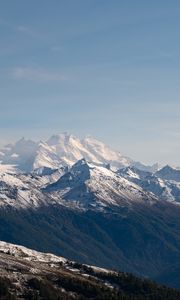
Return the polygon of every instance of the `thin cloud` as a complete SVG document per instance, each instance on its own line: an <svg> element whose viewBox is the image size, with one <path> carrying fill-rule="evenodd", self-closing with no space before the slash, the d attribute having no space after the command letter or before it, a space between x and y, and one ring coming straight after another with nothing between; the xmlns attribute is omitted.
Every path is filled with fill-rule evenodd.
<svg viewBox="0 0 180 300"><path fill-rule="evenodd" d="M20 26L15 27L15 30L19 32L20 33L22 33L32 37L38 37L37 33L36 33L32 30L26 26L22 25L18 25Z"/></svg>
<svg viewBox="0 0 180 300"><path fill-rule="evenodd" d="M50 72L52 71L37 68L21 67L17 67L13 69L10 72L11 77L18 80L25 80L43 82L54 82L63 81L67 79L61 74L56 72Z"/></svg>
<svg viewBox="0 0 180 300"><path fill-rule="evenodd" d="M62 46L53 46L52 48L51 46L51 51L54 52L60 52L64 49L63 48Z"/></svg>
<svg viewBox="0 0 180 300"><path fill-rule="evenodd" d="M36 32L38 31L33 30L25 25L15 25L1 18L0 19L0 25L5 27L9 29L9 30L17 33L24 34L33 38L38 38L42 36L38 33Z"/></svg>

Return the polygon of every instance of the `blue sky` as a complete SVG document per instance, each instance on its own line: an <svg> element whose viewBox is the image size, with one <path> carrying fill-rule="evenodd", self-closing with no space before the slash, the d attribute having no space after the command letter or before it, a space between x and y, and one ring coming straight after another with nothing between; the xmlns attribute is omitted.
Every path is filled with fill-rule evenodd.
<svg viewBox="0 0 180 300"><path fill-rule="evenodd" d="M3 0L0 4L0 132L0 145L23 136L38 139L45 139L51 134L67 131L82 136L90 134L106 142L130 157L149 163L158 162L180 165L180 41L179 37L180 27L180 2L175 0L154 0L150 1L142 0L37 0L26 1L22 0Z"/></svg>

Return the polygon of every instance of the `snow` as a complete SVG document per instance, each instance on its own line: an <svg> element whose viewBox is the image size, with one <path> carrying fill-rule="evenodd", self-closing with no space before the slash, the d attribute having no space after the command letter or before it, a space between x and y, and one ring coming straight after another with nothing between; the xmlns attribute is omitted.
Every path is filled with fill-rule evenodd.
<svg viewBox="0 0 180 300"><path fill-rule="evenodd" d="M30 249L23 246L18 245L0 241L0 252L6 254L11 255L15 258L20 259L22 259L26 261L37 263L48 263L48 265L52 268L59 268L59 263L62 265L69 271L80 274L83 276L90 276L89 274L84 273L84 270L79 269L75 267L73 267L74 263L75 262L66 259L66 258L49 253L45 253ZM108 273L112 271L107 269L89 265L81 265L91 268L96 272ZM35 267L37 265L33 265L29 270L31 274L37 274L39 273L39 269ZM20 264L20 260L17 260L17 263Z"/></svg>
<svg viewBox="0 0 180 300"><path fill-rule="evenodd" d="M4 206L9 205L18 208L36 208L42 205L50 205L52 200L55 201L50 196L48 197L42 193L41 188L60 177L59 171L55 174L53 174L48 177L48 176L41 177L35 176L28 174L18 174L0 173L0 206Z"/></svg>
<svg viewBox="0 0 180 300"><path fill-rule="evenodd" d="M176 181L163 179L158 177L158 176L162 177L167 175L167 174L174 177L174 169L171 175L170 169L169 167L164 168L156 173L152 173L139 170L133 167L129 167L123 170L119 170L117 173L121 176L134 183L141 187L142 187L142 189L151 193L155 195L160 200L170 202L175 204L179 204L180 202L180 183ZM175 173L176 177L178 173ZM166 168L167 170L169 172L166 172Z"/></svg>
<svg viewBox="0 0 180 300"><path fill-rule="evenodd" d="M19 279L21 274L24 282L24 274L28 275L27 272L22 274L22 269L28 271L28 274L32 275L33 274L43 274L44 271L46 275L48 271L53 273L51 274L57 274L56 271L62 268L63 272L65 271L71 274L73 273L81 276L85 276L100 280L101 280L103 284L111 286L111 284L107 281L102 280L95 274L91 275L89 271L88 272L89 268L94 270L97 273L101 272L102 273L111 273L112 271L106 269L84 264L79 264L79 268L74 261L71 261L63 257L59 256L49 253L45 253L37 251L18 245L0 241L0 247L1 261L2 271L4 275L7 271L10 276L10 270L12 270L12 274L16 276L13 277L15 278L14 283L20 285Z"/></svg>
<svg viewBox="0 0 180 300"><path fill-rule="evenodd" d="M129 176L135 178L140 179L139 175L131 170L129 170L128 173Z"/></svg>
<svg viewBox="0 0 180 300"><path fill-rule="evenodd" d="M97 161L93 160L91 161L100 163L105 162L109 163L108 162L112 164L112 166L124 166L129 165L132 161L128 158L124 157L117 151L115 151L111 149L106 145L103 143L92 137L85 137L82 141L82 145L95 156Z"/></svg>
<svg viewBox="0 0 180 300"><path fill-rule="evenodd" d="M16 153L13 153L11 156L11 158L18 158L20 156Z"/></svg>
<svg viewBox="0 0 180 300"><path fill-rule="evenodd" d="M45 167L49 168L54 169L58 168L60 165L60 160L59 158L52 148L45 143L41 142L40 143L38 146L38 149L36 153L36 156L34 160L33 166L33 170L37 169L41 167Z"/></svg>
<svg viewBox="0 0 180 300"><path fill-rule="evenodd" d="M48 253L44 253L33 250L26 248L26 247L8 243L6 242L0 241L0 252L8 253L13 255L17 257L23 257L27 260L32 261L49 262L56 263L61 262L66 263L67 261L65 258Z"/></svg>
<svg viewBox="0 0 180 300"><path fill-rule="evenodd" d="M3 164L0 163L0 173L5 173L6 172L12 174L16 173L17 171L16 166L15 165Z"/></svg>
<svg viewBox="0 0 180 300"><path fill-rule="evenodd" d="M98 272L109 273L109 270L107 269L94 266L88 266L91 267L94 271Z"/></svg>
<svg viewBox="0 0 180 300"><path fill-rule="evenodd" d="M43 205L48 205L56 204L65 206L70 208L84 210L90 209L102 211L108 207L115 206L129 205L136 202L153 204L161 200L170 202L176 204L180 203L180 183L164 180L148 172L140 171L136 172L135 168L129 168L117 173L102 165L98 165L83 159L81 159L68 169L62 167L55 171L52 170L49 175L43 175L41 167L39 176L37 172L30 174L23 174L16 172L13 166L9 166L1 165L4 172L0 172L0 206L9 205L14 207L27 209L31 207L35 209Z"/></svg>
<svg viewBox="0 0 180 300"><path fill-rule="evenodd" d="M148 200L150 204L158 200L153 194L143 191L143 189L134 183L129 181L103 166L98 166L87 161L83 159L72 166L72 168L55 183L51 185L47 186L46 192L50 193L55 199L61 198L61 203L69 207L73 206L80 209L84 208L87 209L89 208L97 210L101 210L109 206L118 206L124 203L127 205L132 202L138 202L140 201L146 203Z"/></svg>
<svg viewBox="0 0 180 300"><path fill-rule="evenodd" d="M27 187L15 174L3 173L1 173L0 176L0 180L11 186L19 187L20 188L25 187L23 188Z"/></svg>

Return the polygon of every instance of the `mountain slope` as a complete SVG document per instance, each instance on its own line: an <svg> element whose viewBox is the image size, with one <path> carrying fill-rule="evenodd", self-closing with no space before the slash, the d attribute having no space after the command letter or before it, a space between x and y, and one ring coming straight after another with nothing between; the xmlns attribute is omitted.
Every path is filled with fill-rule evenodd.
<svg viewBox="0 0 180 300"><path fill-rule="evenodd" d="M84 208L93 207L97 209L111 206L115 205L116 206L124 205L127 206L133 201L138 201L154 203L158 200L153 195L143 191L140 187L123 178L119 176L114 172L102 166L97 166L91 163L88 163L84 158L73 165L71 169L66 173L56 182L47 186L45 191L49 193L51 197L57 198L59 197L65 199L66 205L69 204L73 205L77 207L79 205Z"/></svg>
<svg viewBox="0 0 180 300"><path fill-rule="evenodd" d="M164 179L162 174L163 174L167 176L166 170L168 169L166 167L153 174L152 173L139 170L136 168L132 167L128 167L120 170L116 173L141 187L145 191L153 193L159 200L164 201L173 202L171 203L178 204L180 201L180 183L177 174L177 170L172 170L171 175L168 170L168 178L172 178L171 179L171 180ZM176 182L175 179L176 179L178 180ZM172 179L173 177L174 179L173 181Z"/></svg>
<svg viewBox="0 0 180 300"><path fill-rule="evenodd" d="M155 173L156 176L160 178L165 180L169 180L173 181L180 182L180 170L176 169L173 168L167 165L167 166L164 167Z"/></svg>
<svg viewBox="0 0 180 300"><path fill-rule="evenodd" d="M79 299L97 299L128 300L155 299L159 300L164 299L178 300L180 296L180 292L166 287L160 286L148 280L140 279L135 277L130 274L119 272L119 273L105 269L102 269L73 262L61 257L46 253L41 253L28 249L24 247L0 242L0 295L1 299L46 299L57 300L62 299L66 300Z"/></svg>
<svg viewBox="0 0 180 300"><path fill-rule="evenodd" d="M76 163L68 170L57 170L47 175L27 174L1 173L0 178L0 239L24 245L42 251L49 251L81 262L88 263L110 268L116 268L152 278L162 278L163 272L167 270L171 271L180 258L180 223L179 219L180 207L168 201L164 201L145 190L135 183L130 181L130 177L139 180L153 175L140 170L130 169L121 176L103 166L95 165L83 159ZM129 178L124 178L127 173Z"/></svg>
<svg viewBox="0 0 180 300"><path fill-rule="evenodd" d="M77 211L55 204L48 206L43 206L39 209L19 210L0 208L0 239L33 248L40 251L51 252L80 262L107 268L113 268L152 278L157 278L161 273L161 278L164 271L172 271L180 259L180 223L179 218L180 208L174 209L174 205L166 204L159 204L155 206L143 206L133 202L133 208L123 207L116 208L102 212L97 212L93 210L83 211Z"/></svg>
<svg viewBox="0 0 180 300"><path fill-rule="evenodd" d="M59 163L71 166L77 161L83 158L94 163L98 165L103 163L107 164L110 163L114 167L120 167L128 165L132 162L132 160L123 156L118 152L111 149L103 143L95 139L91 138L85 138L81 140L77 137L73 135L67 133L63 133L58 135L53 135L47 142L43 144L44 148L48 148L50 153L54 153L55 156L59 158L59 162L55 159L58 163L56 165L57 167ZM43 151L44 151L43 147L38 150L39 157L43 156ZM46 153L46 158L52 155ZM38 156L35 160L39 161Z"/></svg>
<svg viewBox="0 0 180 300"><path fill-rule="evenodd" d="M97 140L87 137L83 141L67 133L50 138L47 142L36 142L22 140L14 145L10 145L0 154L4 159L4 164L0 164L0 239L22 245L42 251L48 251L84 263L131 272L138 275L157 279L161 282L165 282L177 287L180 286L180 278L177 276L173 283L172 275L178 272L180 256L180 223L179 219L180 209L180 184L177 170L165 167L157 172L149 172L147 167L143 171L140 164L136 168L134 162L122 156ZM18 166L25 171L18 171ZM5 165L9 161L14 164ZM115 170L119 166L121 170ZM89 160L81 157L86 156Z"/></svg>
<svg viewBox="0 0 180 300"><path fill-rule="evenodd" d="M39 176L36 174L25 174L9 172L0 172L0 207L11 207L14 209L18 209L22 208L26 209L30 208L34 209L43 205L51 205L55 200L41 191L41 188L44 187L51 182L57 181L62 175L65 169L60 169L55 171L49 175Z"/></svg>

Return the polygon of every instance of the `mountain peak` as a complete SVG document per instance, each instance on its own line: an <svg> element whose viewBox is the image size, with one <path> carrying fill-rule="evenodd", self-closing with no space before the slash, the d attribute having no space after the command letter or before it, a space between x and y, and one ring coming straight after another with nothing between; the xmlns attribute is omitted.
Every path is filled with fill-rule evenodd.
<svg viewBox="0 0 180 300"><path fill-rule="evenodd" d="M171 172L175 171L173 172L178 171L176 169L167 164L168 165L166 165L160 169L157 173L166 173L169 172L167 173Z"/></svg>
<svg viewBox="0 0 180 300"><path fill-rule="evenodd" d="M23 138L14 144L10 145L0 151L0 158L3 164L16 164L21 170L30 171L34 170L34 168L45 167L56 169L61 165L67 166L71 166L78 161L84 158L87 161L92 163L96 165L110 165L112 170L116 170L122 168L132 165L137 166L138 169L149 170L150 167L135 162L131 159L125 156L121 155L119 151L114 150L106 144L91 136L87 136L83 139L80 139L74 135L67 132L62 133L53 135L45 142L42 141L36 142Z"/></svg>
<svg viewBox="0 0 180 300"><path fill-rule="evenodd" d="M29 145L30 146L38 144L34 141L30 139L27 139L23 137L19 139L15 144L17 146L21 146L21 145L25 146L23 145L28 146Z"/></svg>
<svg viewBox="0 0 180 300"><path fill-rule="evenodd" d="M172 180L175 181L180 182L180 170L174 168L168 165L165 166L161 169L155 173L156 176L162 179L168 180Z"/></svg>
<svg viewBox="0 0 180 300"><path fill-rule="evenodd" d="M175 168L174 168L167 164L168 165L166 165L160 170L175 170Z"/></svg>
<svg viewBox="0 0 180 300"><path fill-rule="evenodd" d="M53 135L48 139L47 144L51 146L56 145L63 142L66 143L68 143L71 139L78 140L78 138L77 137L73 135L68 133L69 132L65 132L55 135Z"/></svg>
<svg viewBox="0 0 180 300"><path fill-rule="evenodd" d="M86 142L84 141L93 143L98 144L104 145L106 144L101 141L97 139L90 135L85 136L82 140L82 141Z"/></svg>
<svg viewBox="0 0 180 300"><path fill-rule="evenodd" d="M83 180L86 180L90 178L90 169L92 169L92 168L91 164L86 161L86 159L82 158L82 159L76 162L72 167L70 172L75 175L79 177L79 176L83 177Z"/></svg>
<svg viewBox="0 0 180 300"><path fill-rule="evenodd" d="M88 165L88 164L85 158L83 158L81 159L74 164L74 166L78 167L84 165Z"/></svg>

